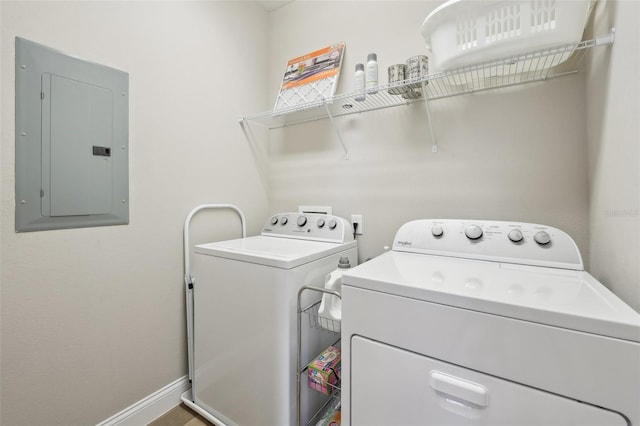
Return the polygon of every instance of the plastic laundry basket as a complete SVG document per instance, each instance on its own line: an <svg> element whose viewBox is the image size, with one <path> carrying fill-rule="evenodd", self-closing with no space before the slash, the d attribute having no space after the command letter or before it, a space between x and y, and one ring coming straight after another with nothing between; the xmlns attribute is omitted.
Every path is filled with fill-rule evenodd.
<svg viewBox="0 0 640 426"><path fill-rule="evenodd" d="M442 71L474 64L482 63L515 55L567 44L573 44L581 41L584 28L593 4L594 0L449 0L429 14L422 25L422 33L430 53L430 64Z"/></svg>

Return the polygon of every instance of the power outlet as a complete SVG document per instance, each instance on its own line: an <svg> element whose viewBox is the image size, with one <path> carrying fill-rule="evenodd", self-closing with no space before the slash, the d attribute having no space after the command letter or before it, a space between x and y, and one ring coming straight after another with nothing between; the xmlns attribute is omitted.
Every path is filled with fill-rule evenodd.
<svg viewBox="0 0 640 426"><path fill-rule="evenodd" d="M351 220L352 226L355 230L355 235L362 235L363 233L363 218L361 214L352 214L351 216ZM356 226L357 223L357 228Z"/></svg>

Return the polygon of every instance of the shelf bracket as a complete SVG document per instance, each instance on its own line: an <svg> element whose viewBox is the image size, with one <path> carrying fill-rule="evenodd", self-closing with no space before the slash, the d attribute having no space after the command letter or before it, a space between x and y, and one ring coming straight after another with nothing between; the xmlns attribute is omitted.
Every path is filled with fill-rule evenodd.
<svg viewBox="0 0 640 426"><path fill-rule="evenodd" d="M437 140L436 140L431 117L426 85L427 85L428 81L423 79L421 83L422 87L422 91L425 105L426 109L427 121L432 142L432 152L434 153L438 152Z"/></svg>
<svg viewBox="0 0 640 426"><path fill-rule="evenodd" d="M613 28L611 28L609 33L605 35L596 37L595 40L595 46L607 45L611 45L614 43L615 39L615 34L616 30L614 26Z"/></svg>
<svg viewBox="0 0 640 426"><path fill-rule="evenodd" d="M335 131L342 146L345 156L344 154L344 159L347 160L349 159L349 155L341 133L329 108L328 103L325 98L323 104L327 113L327 115Z"/></svg>
<svg viewBox="0 0 640 426"><path fill-rule="evenodd" d="M255 137L251 128L245 117L240 117L238 121L245 135L257 166L258 171L266 191L268 189L268 162L264 153L257 144Z"/></svg>

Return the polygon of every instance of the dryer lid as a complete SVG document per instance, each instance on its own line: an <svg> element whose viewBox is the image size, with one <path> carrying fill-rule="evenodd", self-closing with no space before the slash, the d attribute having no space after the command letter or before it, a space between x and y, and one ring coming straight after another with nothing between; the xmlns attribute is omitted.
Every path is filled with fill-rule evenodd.
<svg viewBox="0 0 640 426"><path fill-rule="evenodd" d="M390 251L343 273L343 284L395 295L522 320L601 335L640 342L640 315L628 306L589 274L583 271L524 265L414 253Z"/></svg>

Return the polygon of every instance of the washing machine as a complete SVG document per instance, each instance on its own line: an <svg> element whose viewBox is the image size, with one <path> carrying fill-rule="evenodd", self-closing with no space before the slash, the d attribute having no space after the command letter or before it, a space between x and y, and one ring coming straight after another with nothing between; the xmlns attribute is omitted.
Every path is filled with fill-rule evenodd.
<svg viewBox="0 0 640 426"><path fill-rule="evenodd" d="M557 228L534 224L492 221L443 220L418 220L404 224L397 233L391 250L343 274L342 371L342 418L345 425L511 425L640 425L640 316L584 270L582 259L574 240Z"/></svg>
<svg viewBox="0 0 640 426"><path fill-rule="evenodd" d="M350 223L338 216L320 214L281 213L269 219L258 236L200 245L196 246L193 260L194 294L194 369L191 398L196 406L205 411L209 420L225 425L294 425L296 420L297 291L306 285L324 286L325 276L336 268L340 257L347 256L352 264L357 264L357 244L354 240ZM306 327L303 331L307 336L303 350L303 359L312 359L335 340L335 336ZM303 405L302 419L308 418L323 402L321 393L308 392ZM310 298L302 303L314 302Z"/></svg>

